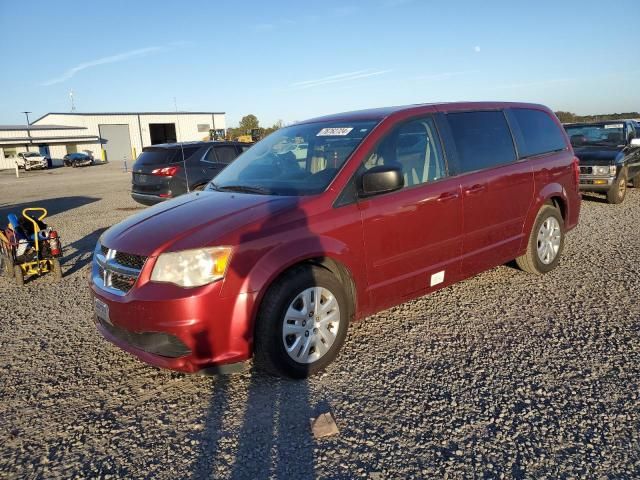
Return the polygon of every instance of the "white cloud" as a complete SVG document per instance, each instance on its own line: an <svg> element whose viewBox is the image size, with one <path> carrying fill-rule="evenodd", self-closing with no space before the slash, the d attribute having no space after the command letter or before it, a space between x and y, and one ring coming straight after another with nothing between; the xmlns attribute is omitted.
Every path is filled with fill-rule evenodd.
<svg viewBox="0 0 640 480"><path fill-rule="evenodd" d="M474 50L477 54L478 53L481 51L481 47L477 45L475 47L474 45Z"/></svg>
<svg viewBox="0 0 640 480"><path fill-rule="evenodd" d="M311 80L302 81L291 84L290 86L295 88L304 89L322 85L355 80L381 75L391 72L391 70L375 70L368 69L351 72L338 74Z"/></svg>
<svg viewBox="0 0 640 480"><path fill-rule="evenodd" d="M255 29L260 32L263 32L272 31L277 27L272 23L263 23L255 26Z"/></svg>
<svg viewBox="0 0 640 480"><path fill-rule="evenodd" d="M555 79L544 80L532 82L528 82L509 84L498 85L492 88L492 90L513 89L544 86L568 83L575 80L571 78L559 78Z"/></svg>
<svg viewBox="0 0 640 480"><path fill-rule="evenodd" d="M410 78L410 80L436 80L447 79L452 77L472 74L478 72L478 70L470 70L468 71L444 72L438 73L421 75L414 77Z"/></svg>
<svg viewBox="0 0 640 480"><path fill-rule="evenodd" d="M163 47L157 46L136 49L110 56L97 59L82 63L67 70L61 76L53 78L41 83L42 86L48 86L66 81L74 76L78 73L89 68L101 65L120 62L133 58L140 57L163 50Z"/></svg>

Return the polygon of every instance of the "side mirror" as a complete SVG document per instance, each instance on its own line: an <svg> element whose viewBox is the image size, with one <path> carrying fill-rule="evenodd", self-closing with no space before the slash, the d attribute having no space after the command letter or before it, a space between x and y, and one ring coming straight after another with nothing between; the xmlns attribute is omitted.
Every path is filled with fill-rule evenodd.
<svg viewBox="0 0 640 480"><path fill-rule="evenodd" d="M632 138L629 144L632 147L640 147L640 138Z"/></svg>
<svg viewBox="0 0 640 480"><path fill-rule="evenodd" d="M390 192L401 189L404 185L404 180L401 168L398 166L379 165L372 168L365 172L361 177L360 196L363 197Z"/></svg>

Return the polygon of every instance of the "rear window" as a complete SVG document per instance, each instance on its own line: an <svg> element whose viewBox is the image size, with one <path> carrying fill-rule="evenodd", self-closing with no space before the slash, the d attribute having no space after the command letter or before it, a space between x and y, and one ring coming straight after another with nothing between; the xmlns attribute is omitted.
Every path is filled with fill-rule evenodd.
<svg viewBox="0 0 640 480"><path fill-rule="evenodd" d="M558 151L566 149L566 141L560 129L557 125L546 112L540 110L516 108L508 111L511 119L515 120L514 131L518 148L521 158Z"/></svg>
<svg viewBox="0 0 640 480"><path fill-rule="evenodd" d="M177 148L167 149L145 149L138 157L136 161L139 165L164 165L172 163L177 163L183 161L182 150L184 151L184 159L187 159L200 149L200 147L187 147L182 149Z"/></svg>
<svg viewBox="0 0 640 480"><path fill-rule="evenodd" d="M514 162L516 158L512 137L504 114L500 111L480 111L476 112L449 113L447 117L454 139L459 159L461 173L485 169Z"/></svg>

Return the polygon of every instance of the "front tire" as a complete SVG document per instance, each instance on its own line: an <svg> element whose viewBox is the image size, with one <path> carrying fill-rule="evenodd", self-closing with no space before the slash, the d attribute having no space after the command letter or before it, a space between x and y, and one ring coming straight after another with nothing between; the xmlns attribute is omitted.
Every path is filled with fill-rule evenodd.
<svg viewBox="0 0 640 480"><path fill-rule="evenodd" d="M51 260L52 264L52 271L54 278L56 281L60 281L63 277L62 269L58 258L53 258L55 259Z"/></svg>
<svg viewBox="0 0 640 480"><path fill-rule="evenodd" d="M341 282L329 271L321 267L305 265L294 268L286 273L269 288L259 310L255 332L255 359L258 366L275 376L284 376L297 379L305 378L322 370L335 359L346 337L349 321L349 303Z"/></svg>
<svg viewBox="0 0 640 480"><path fill-rule="evenodd" d="M544 205L540 210L537 216L531 231L526 253L520 257L516 258L516 262L520 269L526 272L540 275L548 272L552 270L558 265L564 245L564 222L561 213L556 207L549 205Z"/></svg>
<svg viewBox="0 0 640 480"><path fill-rule="evenodd" d="M628 181L627 176L625 172L621 172L615 182L611 187L607 193L607 200L609 204L619 204L623 202L626 196L627 186Z"/></svg>

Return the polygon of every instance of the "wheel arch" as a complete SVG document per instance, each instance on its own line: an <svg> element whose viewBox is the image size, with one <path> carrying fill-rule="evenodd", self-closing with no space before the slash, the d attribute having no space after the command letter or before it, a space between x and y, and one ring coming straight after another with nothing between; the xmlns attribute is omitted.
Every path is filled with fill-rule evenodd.
<svg viewBox="0 0 640 480"><path fill-rule="evenodd" d="M523 235L519 251L519 255L523 253L526 249L533 226L540 210L545 205L551 205L555 207L560 211L562 218L566 225L570 215L568 198L565 189L559 183L551 183L546 185L537 195L528 212L523 225Z"/></svg>

